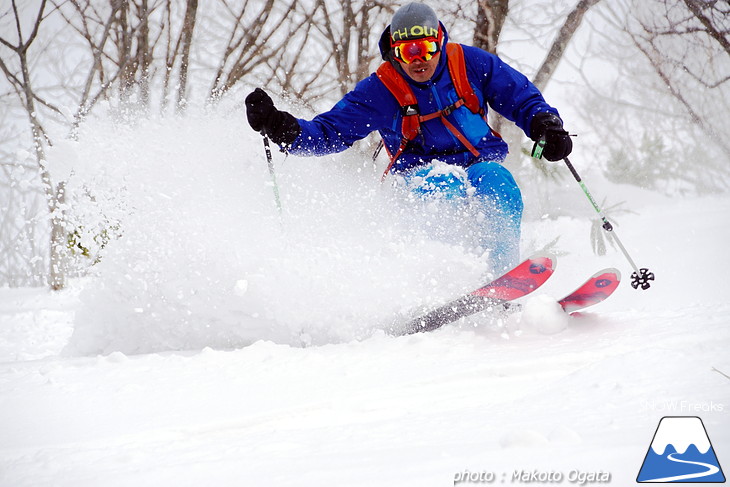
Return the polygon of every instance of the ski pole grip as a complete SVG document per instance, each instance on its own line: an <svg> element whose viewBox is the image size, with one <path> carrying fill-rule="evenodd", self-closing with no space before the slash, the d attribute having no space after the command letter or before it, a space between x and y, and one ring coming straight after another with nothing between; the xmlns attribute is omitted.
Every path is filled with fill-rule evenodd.
<svg viewBox="0 0 730 487"><path fill-rule="evenodd" d="M544 135L537 140L533 146L531 157L538 159L541 159L543 154L544 149L546 144L546 140Z"/></svg>
<svg viewBox="0 0 730 487"><path fill-rule="evenodd" d="M268 163L270 170L272 166L272 155L268 136L264 134L263 138L263 142L265 150L265 154L267 159L267 165Z"/></svg>
<svg viewBox="0 0 730 487"><path fill-rule="evenodd" d="M564 161L576 181L580 183L582 181L580 175L579 175L567 156L564 159Z"/></svg>

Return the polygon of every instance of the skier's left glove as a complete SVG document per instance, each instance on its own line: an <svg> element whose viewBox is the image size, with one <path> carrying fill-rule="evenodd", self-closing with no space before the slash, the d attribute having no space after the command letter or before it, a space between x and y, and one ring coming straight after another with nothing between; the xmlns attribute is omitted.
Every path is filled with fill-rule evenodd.
<svg viewBox="0 0 730 487"><path fill-rule="evenodd" d="M290 145L294 142L301 132L301 128L296 118L287 112L276 109L272 100L268 94L260 88L256 88L253 92L248 95L245 99L248 121L251 127L262 134L270 137L272 141L280 145Z"/></svg>
<svg viewBox="0 0 730 487"><path fill-rule="evenodd" d="M558 115L550 112L539 112L533 118L530 125L530 131L531 139L537 143L544 138L545 144L542 152L542 156L549 161L557 161L565 158L572 152L572 141L568 132L564 130L562 121Z"/></svg>

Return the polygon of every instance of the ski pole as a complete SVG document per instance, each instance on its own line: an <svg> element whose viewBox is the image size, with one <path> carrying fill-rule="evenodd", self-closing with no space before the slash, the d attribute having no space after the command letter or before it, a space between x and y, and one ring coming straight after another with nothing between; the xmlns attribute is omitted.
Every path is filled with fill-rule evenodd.
<svg viewBox="0 0 730 487"><path fill-rule="evenodd" d="M263 140L268 167L272 183L275 200L280 216L282 212L282 207L280 199L280 195L275 173L271 150L268 136L264 134Z"/></svg>
<svg viewBox="0 0 730 487"><path fill-rule="evenodd" d="M611 235L630 264L634 271L631 276L631 286L636 290L640 286L643 291L651 287L649 282L655 279L654 273L649 271L648 268L639 268L631 257L619 238L614 229L612 224L610 223L584 183L569 159L565 156L564 161L576 181L578 182L584 193L603 222L602 228Z"/></svg>
<svg viewBox="0 0 730 487"><path fill-rule="evenodd" d="M634 289L638 289L639 285L643 291L650 287L649 281L655 280L654 273L649 271L648 268L639 268L631 257L619 238L612 225L608 220L602 210L593 197L585 184L568 158L565 156L564 161L576 181L578 182L584 193L601 219L603 223L602 227L615 241L633 269L631 285ZM542 155L546 142L544 137L535 143L532 153L533 157L540 159Z"/></svg>

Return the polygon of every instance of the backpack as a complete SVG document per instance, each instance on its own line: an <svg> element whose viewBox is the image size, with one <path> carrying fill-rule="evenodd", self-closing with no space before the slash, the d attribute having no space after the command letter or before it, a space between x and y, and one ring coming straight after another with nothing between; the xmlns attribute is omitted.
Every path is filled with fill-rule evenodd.
<svg viewBox="0 0 730 487"><path fill-rule="evenodd" d="M410 141L416 138L421 132L421 123L438 117L446 127L476 157L481 154L460 130L445 118L460 106L466 106L472 113L479 114L486 120L485 111L473 90L467 76L466 67L462 45L454 43L447 43L446 50L448 60L447 64L450 76L459 97L457 101L442 110L429 114L421 115L418 106L417 100L409 84L390 62L386 61L378 68L376 75L398 101L403 116L401 130L402 136L401 143L394 155L386 148L391 161L380 180L385 178ZM498 136L500 135L493 131Z"/></svg>

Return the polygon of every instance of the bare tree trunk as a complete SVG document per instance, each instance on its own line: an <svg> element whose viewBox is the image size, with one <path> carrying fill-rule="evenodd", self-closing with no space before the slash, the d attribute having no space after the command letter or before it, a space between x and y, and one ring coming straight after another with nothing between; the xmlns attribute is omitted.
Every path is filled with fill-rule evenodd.
<svg viewBox="0 0 730 487"><path fill-rule="evenodd" d="M149 72L152 61L152 55L150 47L150 38L148 0L140 0L139 5L137 6L140 25L138 36L138 62L140 69L139 89L140 95L140 102L145 109L149 109Z"/></svg>
<svg viewBox="0 0 730 487"><path fill-rule="evenodd" d="M477 0L477 15L475 29L473 39L473 45L489 52L495 54L502 28L509 12L509 0ZM496 112L492 112L489 122L490 126L496 131L501 133L507 143L511 146L513 135L505 118Z"/></svg>
<svg viewBox="0 0 730 487"><path fill-rule="evenodd" d="M541 90L545 88L561 59L567 46L580 25L584 16L589 9L601 0L580 0L576 6L567 17L548 53L545 60L536 73L533 83Z"/></svg>
<svg viewBox="0 0 730 487"><path fill-rule="evenodd" d="M566 47L579 27L586 12L601 0L580 0L566 18L549 50L545 60L538 70L532 81L540 91L544 91L556 68L564 55ZM514 124L504 124L501 117L496 126L511 147L520 147L525 136ZM517 163L521 156L520 151L511 152L506 161L508 165Z"/></svg>
<svg viewBox="0 0 730 487"><path fill-rule="evenodd" d="M49 286L54 290L62 289L65 285L65 272L63 254L66 239L61 208L63 201L63 183L55 189L46 165L45 146L51 143L38 117L35 104L36 96L33 89L27 54L29 48L36 38L43 18L47 0L42 0L32 31L28 38L24 40L21 25L21 18L17 9L16 0L12 0L12 6L15 17L18 40L18 44L14 45L5 39L0 37L0 43L9 48L17 54L20 70L20 78L13 76L6 64L2 63L4 73L15 89L22 102L29 119L36 158L44 188L51 225Z"/></svg>
<svg viewBox="0 0 730 487"><path fill-rule="evenodd" d="M115 31L118 37L116 42L120 60L129 60L133 58L132 53L132 39L130 34L129 15L129 0L111 0L112 5L120 4L119 17L116 22L118 27ZM121 68L121 81L120 90L121 100L126 103L129 99L131 95L131 91L135 83L135 79L136 63L125 62L122 70Z"/></svg>
<svg viewBox="0 0 730 487"><path fill-rule="evenodd" d="M509 8L509 0L477 0L477 13L476 26L473 39L473 45L496 55L496 49L501 31L508 14Z"/></svg>
<svg viewBox="0 0 730 487"><path fill-rule="evenodd" d="M67 269L65 256L67 248L67 241L68 235L64 223L65 186L65 182L60 182L54 192L53 203L51 210L51 240L50 263L50 275L49 284L52 290L59 290L64 288L66 284ZM44 168L44 172L46 178L50 180Z"/></svg>
<svg viewBox="0 0 730 487"><path fill-rule="evenodd" d="M173 68L176 57L176 52L173 51L172 44L172 9L171 0L166 0L165 5L165 21L166 25L165 32L166 45L165 64L163 78L162 93L160 113L164 113L166 110L168 102L169 86Z"/></svg>
<svg viewBox="0 0 730 487"><path fill-rule="evenodd" d="M377 7L376 2L372 0L365 0L362 8L362 12L360 22L357 26L357 49L358 55L356 61L356 68L354 73L358 81L368 76L369 72L369 61L371 60L369 40L371 33L371 11Z"/></svg>
<svg viewBox="0 0 730 487"><path fill-rule="evenodd" d="M321 26L322 30L330 44L328 47L329 53L334 59L334 62L337 67L337 81L339 94L343 95L348 91L349 79L350 76L349 69L350 33L354 23L354 17L351 0L344 0L341 8L336 8L332 12L329 3L325 0L319 0L318 5L324 14L324 21ZM343 15L341 28L342 32L338 33L336 17L340 14Z"/></svg>
<svg viewBox="0 0 730 487"><path fill-rule="evenodd" d="M179 81L177 101L177 108L178 112L183 112L187 104L186 99L187 80L189 59L197 13L198 4L198 0L187 0L183 29L181 35L182 51L182 55L179 73Z"/></svg>

